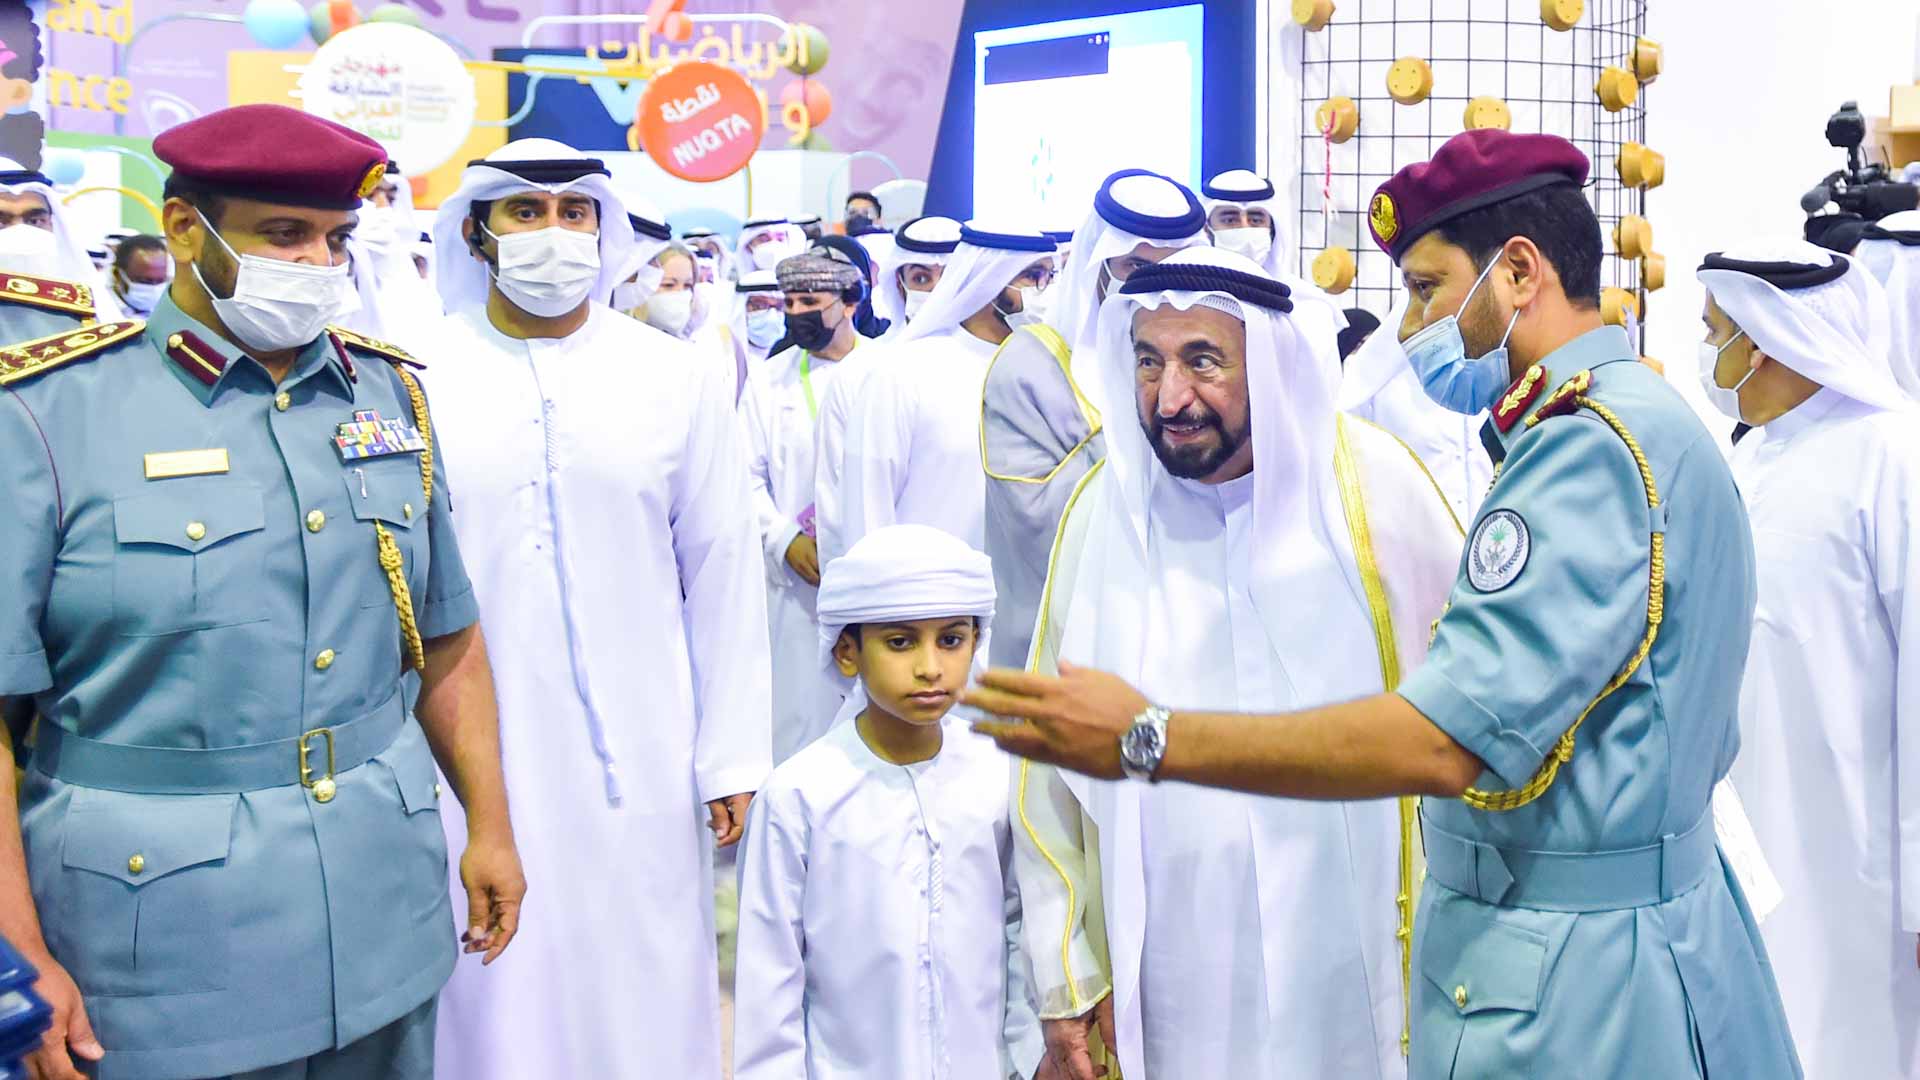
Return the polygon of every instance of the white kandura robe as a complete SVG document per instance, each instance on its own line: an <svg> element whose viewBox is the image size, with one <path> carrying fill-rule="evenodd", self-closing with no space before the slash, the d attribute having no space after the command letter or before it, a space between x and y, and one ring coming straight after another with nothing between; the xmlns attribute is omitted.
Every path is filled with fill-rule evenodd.
<svg viewBox="0 0 1920 1080"><path fill-rule="evenodd" d="M827 731L846 693L839 678L821 665L816 606L818 587L804 581L786 561L786 551L802 531L800 517L815 501L815 411L822 396L837 382L844 364L869 344L862 344L840 362L813 356L802 379L803 351L795 346L771 357L751 374L739 406L764 557L772 660L773 714L773 762L782 762Z"/></svg>
<svg viewBox="0 0 1920 1080"><path fill-rule="evenodd" d="M844 470L846 433L861 389L877 364L889 361L897 355L891 342L884 337L872 347L857 350L842 361L832 383L820 397L815 437L815 494L817 541L822 567L846 551L852 542L842 538L843 519L838 502Z"/></svg>
<svg viewBox="0 0 1920 1080"><path fill-rule="evenodd" d="M1042 1017L1078 1015L1112 989L1124 1074L1162 1080L1216 1080L1221 1077L1390 1078L1406 1075L1399 1039L1404 1012L1397 912L1399 823L1396 800L1333 802L1269 798L1172 783L1096 782L1035 765L1015 770L1016 823L1026 831L1017 851L1028 948ZM1328 638L1320 656L1278 656L1245 572L1254 558L1251 497L1256 473L1217 487L1163 476L1152 488L1149 569L1142 580L1100 581L1101 597L1076 598L1121 536L1088 531L1111 519L1102 504L1117 497L1106 467L1091 474L1069 508L1035 645L1035 668L1053 672L1061 655L1113 671L1170 708L1284 712L1381 690L1375 641L1359 611L1312 614ZM1347 422L1403 675L1417 666L1457 564L1461 536L1436 488L1401 443L1363 423ZM1299 683L1328 683L1328 664L1340 666L1336 698L1301 697Z"/></svg>
<svg viewBox="0 0 1920 1080"><path fill-rule="evenodd" d="M884 762L869 749L850 717L776 770L753 806L743 859L735 1001L735 1080L983 1080L1033 1076L1043 1048L1016 939L1020 911L1011 878L1012 845L1007 798L1008 756L968 728L969 717L958 709L943 720L944 746L933 759L905 767Z"/></svg>
<svg viewBox="0 0 1920 1080"><path fill-rule="evenodd" d="M835 502L837 544L848 547L873 530L896 523L926 524L943 530L985 551L985 483L979 448L982 397L986 373L999 346L956 328L889 347L885 361L875 365L860 388L846 429L843 466Z"/></svg>
<svg viewBox="0 0 1920 1080"><path fill-rule="evenodd" d="M1741 749L1731 769L1766 857L1780 881L1785 897L1761 927L1802 1063L1813 1080L1920 1078L1920 968L1915 965L1920 925L1920 416L1864 406L1829 389L1746 436L1732 454L1732 467L1750 514L1757 558L1758 599L1753 637L1741 697Z"/></svg>
<svg viewBox="0 0 1920 1080"><path fill-rule="evenodd" d="M452 317L426 381L452 486L460 547L479 600L499 700L503 765L521 859L530 888L517 939L491 968L464 959L440 999L437 1075L454 1080L596 1076L631 1068L638 1075L713 1080L720 1076L719 1002L712 899L712 843L703 802L757 789L770 768L767 622L759 540L729 383L689 345L596 303L585 326L567 339L512 340L494 329L480 310ZM456 867L466 827L450 801L445 808L456 910L467 908Z"/></svg>
<svg viewBox="0 0 1920 1080"><path fill-rule="evenodd" d="M1457 519L1472 522L1493 481L1493 465L1480 436L1487 415L1466 416L1443 408L1426 395L1394 336L1398 316L1390 316L1346 362L1340 386L1339 407L1345 412L1377 424L1402 440L1416 453L1446 497Z"/></svg>

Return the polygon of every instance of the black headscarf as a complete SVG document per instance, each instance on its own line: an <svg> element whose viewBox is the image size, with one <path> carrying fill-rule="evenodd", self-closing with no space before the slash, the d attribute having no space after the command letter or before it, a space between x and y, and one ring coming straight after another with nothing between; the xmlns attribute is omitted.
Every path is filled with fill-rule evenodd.
<svg viewBox="0 0 1920 1080"><path fill-rule="evenodd" d="M841 261L849 262L861 271L865 284L862 298L854 310L855 326L862 335L871 338L878 338L891 326L890 321L876 316L872 308L874 269L871 259L863 245L852 239L837 235L825 235L813 243L814 250L826 249L829 256Z"/></svg>
<svg viewBox="0 0 1920 1080"><path fill-rule="evenodd" d="M1369 335L1379 328L1380 324L1378 317L1363 309L1355 308L1344 310L1349 325L1338 333L1338 348L1340 359L1343 364L1352 352L1360 346Z"/></svg>

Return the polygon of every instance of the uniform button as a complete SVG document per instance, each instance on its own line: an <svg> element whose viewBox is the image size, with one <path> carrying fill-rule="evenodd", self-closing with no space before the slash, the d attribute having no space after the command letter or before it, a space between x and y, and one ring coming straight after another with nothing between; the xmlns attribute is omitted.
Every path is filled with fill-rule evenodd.
<svg viewBox="0 0 1920 1080"><path fill-rule="evenodd" d="M143 855L136 853L129 858L128 863L128 869L131 874L137 875L141 874L144 870L146 863Z"/></svg>
<svg viewBox="0 0 1920 1080"><path fill-rule="evenodd" d="M167 345L171 348L180 348L184 343L184 336L178 333L174 333L167 338Z"/></svg>
<svg viewBox="0 0 1920 1080"><path fill-rule="evenodd" d="M185 533L188 539L195 542L202 540L206 534L206 527L202 522L194 521L186 525Z"/></svg>
<svg viewBox="0 0 1920 1080"><path fill-rule="evenodd" d="M1464 1010L1468 1004L1469 998L1468 991L1464 984L1456 986L1453 992L1453 999L1457 1008Z"/></svg>
<svg viewBox="0 0 1920 1080"><path fill-rule="evenodd" d="M330 649L324 649L315 656L314 667L320 671L326 671L331 667L336 657L335 651Z"/></svg>
<svg viewBox="0 0 1920 1080"><path fill-rule="evenodd" d="M305 520L308 531L318 533L324 528L326 521L326 515L318 509L309 512Z"/></svg>
<svg viewBox="0 0 1920 1080"><path fill-rule="evenodd" d="M410 521L414 515L414 509L409 502L403 505L403 514L406 519Z"/></svg>
<svg viewBox="0 0 1920 1080"><path fill-rule="evenodd" d="M277 411L284 412L290 408L291 402L290 394L286 392L279 392L274 399L274 405Z"/></svg>

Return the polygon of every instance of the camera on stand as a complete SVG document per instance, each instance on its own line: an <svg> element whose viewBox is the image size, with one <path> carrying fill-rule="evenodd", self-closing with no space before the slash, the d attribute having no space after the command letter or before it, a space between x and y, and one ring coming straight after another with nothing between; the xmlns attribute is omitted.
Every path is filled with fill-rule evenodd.
<svg viewBox="0 0 1920 1080"><path fill-rule="evenodd" d="M1890 214L1920 208L1920 186L1891 178L1886 164L1868 161L1862 147L1867 135L1867 121L1855 101L1847 101L1828 119L1824 134L1830 146L1847 151L1847 166L1830 174L1800 198L1801 208L1809 215L1804 232L1809 241L1839 252L1851 251L1868 228Z"/></svg>

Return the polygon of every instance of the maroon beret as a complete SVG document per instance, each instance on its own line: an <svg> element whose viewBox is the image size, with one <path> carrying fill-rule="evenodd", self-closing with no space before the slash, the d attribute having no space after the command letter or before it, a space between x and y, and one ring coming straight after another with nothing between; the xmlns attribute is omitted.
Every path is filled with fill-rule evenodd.
<svg viewBox="0 0 1920 1080"><path fill-rule="evenodd" d="M154 153L181 177L216 193L277 204L321 209L354 209L381 182L389 156L379 142L344 126L289 107L272 104L249 104L222 109L169 128L153 140Z"/></svg>
<svg viewBox="0 0 1920 1080"><path fill-rule="evenodd" d="M1555 184L1584 185L1590 166L1587 157L1569 141L1550 134L1514 134L1498 129L1475 129L1451 137L1429 161L1406 166L1378 188L1369 207L1368 222L1376 243L1398 263L1408 248L1427 232L1460 215Z"/></svg>

